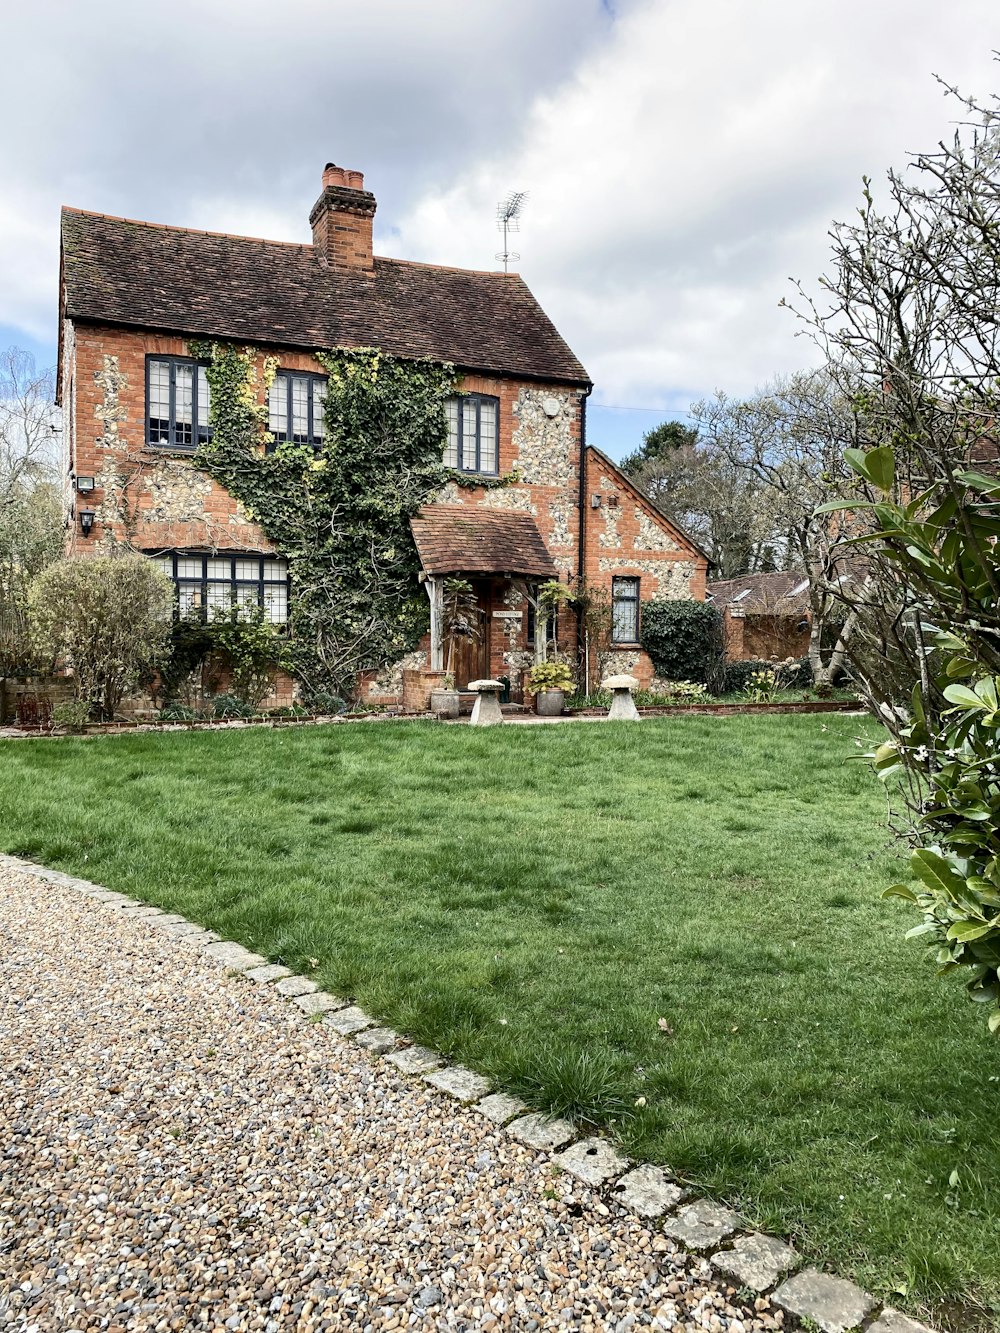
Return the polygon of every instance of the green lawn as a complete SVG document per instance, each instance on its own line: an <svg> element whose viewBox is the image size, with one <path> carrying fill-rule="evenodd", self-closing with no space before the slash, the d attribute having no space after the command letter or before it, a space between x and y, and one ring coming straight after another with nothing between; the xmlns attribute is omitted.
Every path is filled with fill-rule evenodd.
<svg viewBox="0 0 1000 1333"><path fill-rule="evenodd" d="M497 732L415 723L0 743L0 847L172 908L297 969L318 958L317 979L418 1039L445 1050L542 1106L610 1126L634 1155L654 1159L882 1296L962 1330L996 1328L1000 1301L1000 1049L956 985L935 980L918 944L902 940L910 910L878 896L901 872L884 827L884 796L863 763L848 763L862 719L836 715L671 718L630 726L507 727Z"/></svg>

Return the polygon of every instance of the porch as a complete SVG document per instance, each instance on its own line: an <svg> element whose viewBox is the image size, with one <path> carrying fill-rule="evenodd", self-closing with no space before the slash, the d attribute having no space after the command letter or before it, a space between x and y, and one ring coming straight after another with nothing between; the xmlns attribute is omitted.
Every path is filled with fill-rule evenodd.
<svg viewBox="0 0 1000 1333"><path fill-rule="evenodd" d="M503 679L508 685L504 698L511 704L524 703L524 676L536 659L535 589L539 583L559 577L533 517L526 513L458 506L426 505L410 523L422 565L421 579L431 606L427 677L439 683L449 674L460 692L473 680L484 678Z"/></svg>

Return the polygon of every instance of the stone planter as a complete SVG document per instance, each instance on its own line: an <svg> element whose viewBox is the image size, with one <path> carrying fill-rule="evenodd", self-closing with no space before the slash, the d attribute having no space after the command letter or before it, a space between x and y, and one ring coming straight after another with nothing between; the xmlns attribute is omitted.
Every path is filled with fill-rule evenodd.
<svg viewBox="0 0 1000 1333"><path fill-rule="evenodd" d="M563 709L565 695L562 689L546 689L538 692L535 696L535 711L540 716L552 717L561 715Z"/></svg>
<svg viewBox="0 0 1000 1333"><path fill-rule="evenodd" d="M430 696L430 708L432 712L451 718L459 717L460 693L456 690L433 689Z"/></svg>

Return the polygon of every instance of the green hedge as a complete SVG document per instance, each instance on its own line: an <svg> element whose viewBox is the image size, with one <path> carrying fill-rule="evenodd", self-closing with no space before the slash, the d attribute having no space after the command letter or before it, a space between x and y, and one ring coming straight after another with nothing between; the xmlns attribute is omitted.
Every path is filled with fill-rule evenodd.
<svg viewBox="0 0 1000 1333"><path fill-rule="evenodd" d="M724 672L722 618L718 609L710 603L685 600L653 600L642 605L641 644L650 657L657 675L672 680L685 680L703 683L716 692L722 688Z"/></svg>
<svg viewBox="0 0 1000 1333"><path fill-rule="evenodd" d="M778 665L782 665L782 686L788 688L810 688L812 683L812 675L809 658L803 657L796 660L794 668L763 659L752 659L730 662L725 665L723 693L729 694L741 692L746 689L750 676L759 671L772 669Z"/></svg>

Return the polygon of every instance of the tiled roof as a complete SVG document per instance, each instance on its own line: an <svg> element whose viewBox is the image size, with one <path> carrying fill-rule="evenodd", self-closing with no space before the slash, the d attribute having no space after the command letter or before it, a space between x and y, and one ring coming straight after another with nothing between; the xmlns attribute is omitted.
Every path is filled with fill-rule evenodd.
<svg viewBox="0 0 1000 1333"><path fill-rule="evenodd" d="M748 614L799 614L809 609L810 604L808 579L803 571L792 570L742 576L733 579L708 583L706 592L718 606L735 605Z"/></svg>
<svg viewBox="0 0 1000 1333"><path fill-rule="evenodd" d="M522 512L493 510L461 505L427 505L410 522L423 569L429 574L471 573L476 574L512 574L550 579L559 575L534 520L530 515Z"/></svg>
<svg viewBox="0 0 1000 1333"><path fill-rule="evenodd" d="M459 368L589 385L587 373L518 275L445 268L376 257L373 274L331 268L312 244L295 245L144 223L64 208L61 220L65 314L74 319L308 349L373 345L400 356L426 356L455 363Z"/></svg>

